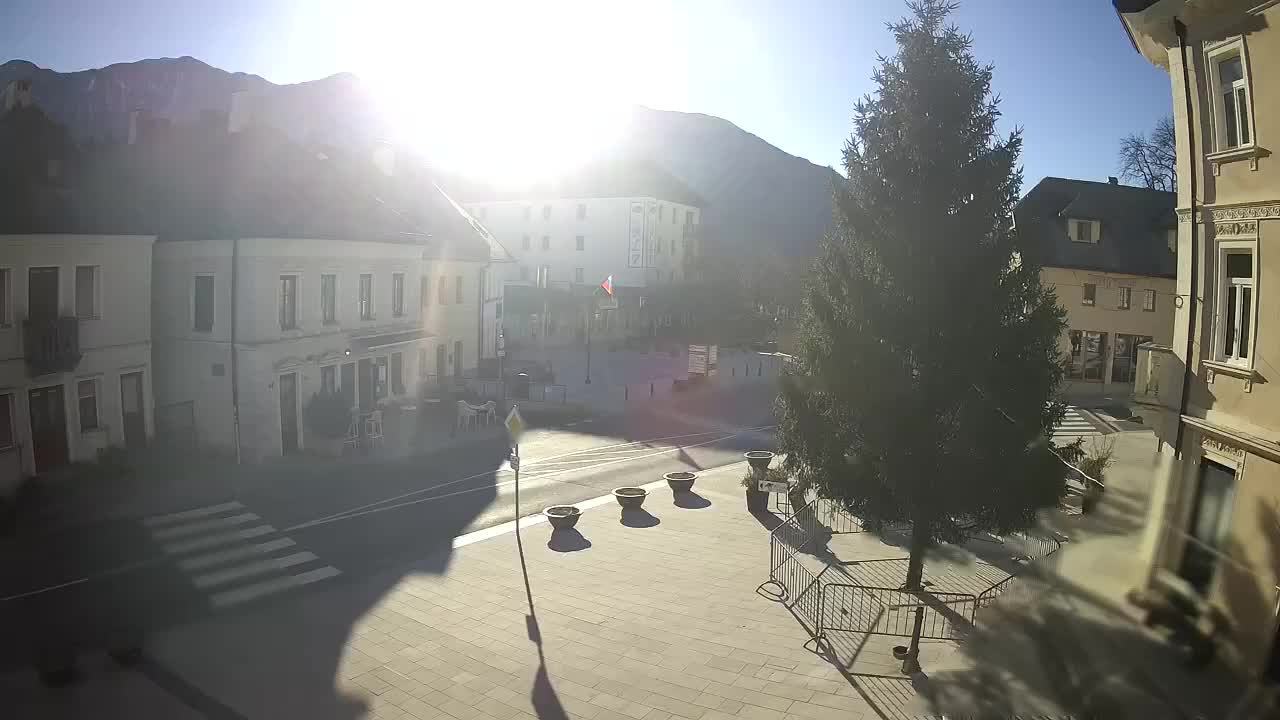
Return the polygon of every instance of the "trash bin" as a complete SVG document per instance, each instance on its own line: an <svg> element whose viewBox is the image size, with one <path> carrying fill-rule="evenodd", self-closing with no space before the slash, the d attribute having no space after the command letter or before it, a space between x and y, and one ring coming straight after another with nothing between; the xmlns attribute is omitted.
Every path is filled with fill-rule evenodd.
<svg viewBox="0 0 1280 720"><path fill-rule="evenodd" d="M520 372L515 375L513 391L513 396L518 399L528 400L530 395L530 375L526 372Z"/></svg>

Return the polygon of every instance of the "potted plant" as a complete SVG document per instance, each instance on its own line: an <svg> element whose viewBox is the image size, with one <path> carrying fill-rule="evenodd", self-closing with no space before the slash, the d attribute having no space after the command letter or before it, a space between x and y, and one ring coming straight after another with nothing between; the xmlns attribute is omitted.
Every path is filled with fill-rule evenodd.
<svg viewBox="0 0 1280 720"><path fill-rule="evenodd" d="M638 487L621 487L613 490L613 495L623 510L629 510L640 509L648 493L645 489Z"/></svg>
<svg viewBox="0 0 1280 720"><path fill-rule="evenodd" d="M690 492L697 477L695 473L684 471L678 471L676 472L666 473L663 477L667 482L673 493L677 494Z"/></svg>
<svg viewBox="0 0 1280 720"><path fill-rule="evenodd" d="M774 457L774 453L770 451L755 450L743 454L752 470L760 474L768 468Z"/></svg>
<svg viewBox="0 0 1280 720"><path fill-rule="evenodd" d="M337 393L321 392L312 395L305 408L305 416L307 427L318 441L315 445L316 449L329 456L337 456L341 454L343 443L349 430L352 418L350 405L346 399Z"/></svg>
<svg viewBox="0 0 1280 720"><path fill-rule="evenodd" d="M560 530L574 527L581 515L580 509L571 505L558 505L545 508L542 513L548 520L554 530Z"/></svg>
<svg viewBox="0 0 1280 720"><path fill-rule="evenodd" d="M748 472L742 480L742 486L745 488L747 508L750 513L764 513L767 509L768 497L768 493L759 489L758 480L754 473Z"/></svg>
<svg viewBox="0 0 1280 720"><path fill-rule="evenodd" d="M1100 445L1096 444L1092 447L1079 462L1077 468L1085 485L1081 506L1082 513L1089 514L1094 510L1102 498L1105 491L1104 474L1107 468L1114 464L1114 443L1109 441Z"/></svg>

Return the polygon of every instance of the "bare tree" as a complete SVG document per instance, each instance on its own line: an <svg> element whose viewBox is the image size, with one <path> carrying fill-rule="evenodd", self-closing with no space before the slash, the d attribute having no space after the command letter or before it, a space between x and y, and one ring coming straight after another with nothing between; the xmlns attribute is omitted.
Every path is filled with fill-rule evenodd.
<svg viewBox="0 0 1280 720"><path fill-rule="evenodd" d="M1174 123L1171 115L1160 119L1149 136L1142 133L1131 134L1122 139L1119 158L1120 162L1119 172L1122 179L1134 181L1148 188L1173 192L1177 190Z"/></svg>

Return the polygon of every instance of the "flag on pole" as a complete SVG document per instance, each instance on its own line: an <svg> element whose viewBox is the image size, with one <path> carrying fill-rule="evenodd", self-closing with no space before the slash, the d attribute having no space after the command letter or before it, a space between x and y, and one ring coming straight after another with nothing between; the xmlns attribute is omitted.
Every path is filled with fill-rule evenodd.
<svg viewBox="0 0 1280 720"><path fill-rule="evenodd" d="M611 298L614 294L614 290L613 286L612 275L610 275L599 285Z"/></svg>

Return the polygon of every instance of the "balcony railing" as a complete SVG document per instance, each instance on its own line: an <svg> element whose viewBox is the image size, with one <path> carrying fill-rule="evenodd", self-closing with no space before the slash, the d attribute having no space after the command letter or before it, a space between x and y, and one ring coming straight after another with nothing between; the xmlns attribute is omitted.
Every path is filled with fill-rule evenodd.
<svg viewBox="0 0 1280 720"><path fill-rule="evenodd" d="M74 370L81 357L79 346L79 320L74 317L55 317L26 319L23 324L23 351L29 374L38 375Z"/></svg>
<svg viewBox="0 0 1280 720"><path fill-rule="evenodd" d="M1134 395L1135 402L1170 409L1179 407L1182 379L1182 363L1173 352L1171 347L1152 343L1145 343L1138 346Z"/></svg>

